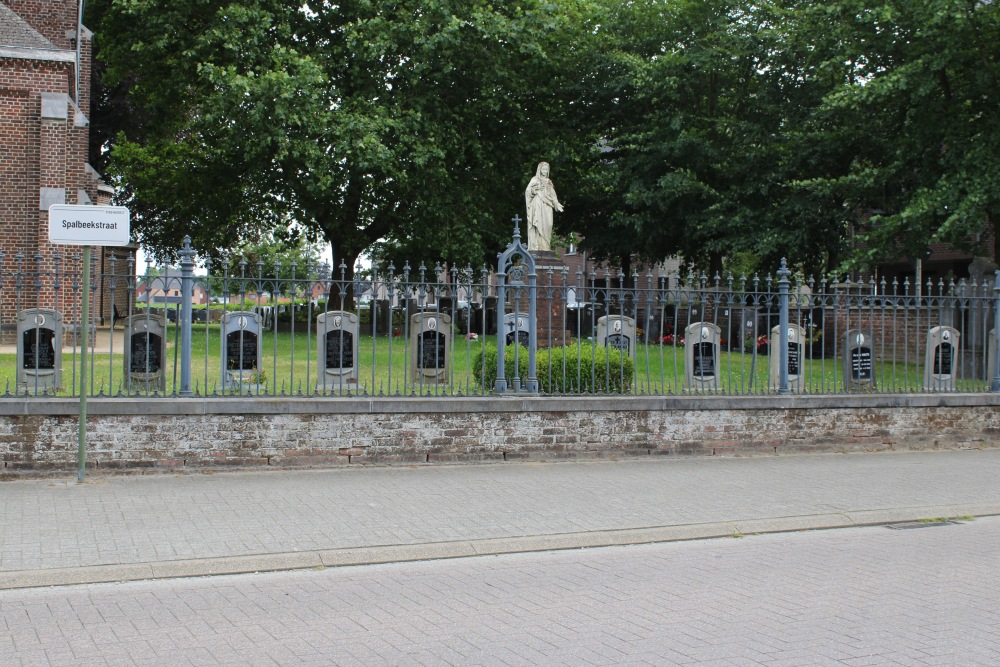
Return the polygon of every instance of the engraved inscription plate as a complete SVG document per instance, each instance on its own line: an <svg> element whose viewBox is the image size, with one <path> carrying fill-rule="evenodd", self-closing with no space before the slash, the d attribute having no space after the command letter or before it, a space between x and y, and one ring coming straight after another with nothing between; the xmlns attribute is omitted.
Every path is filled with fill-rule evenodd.
<svg viewBox="0 0 1000 667"><path fill-rule="evenodd" d="M232 331L227 336L227 370L252 370L258 366L257 351L257 334L246 331ZM242 341L242 356L241 353L241 339Z"/></svg>
<svg viewBox="0 0 1000 667"><path fill-rule="evenodd" d="M445 367L446 353L446 341L444 335L436 331L425 331L418 338L418 367L422 369L440 369Z"/></svg>
<svg viewBox="0 0 1000 667"><path fill-rule="evenodd" d="M711 377L715 375L715 345L709 342L694 343L693 352L693 364L692 375L700 378L707 377Z"/></svg>
<svg viewBox="0 0 1000 667"><path fill-rule="evenodd" d="M787 367L789 376L797 376L801 373L800 365L801 343L788 341L788 362Z"/></svg>
<svg viewBox="0 0 1000 667"><path fill-rule="evenodd" d="M162 341L160 335L149 333L141 332L132 334L130 342L130 362L129 373L144 373L153 374L159 372L162 365L161 353Z"/></svg>
<svg viewBox="0 0 1000 667"><path fill-rule="evenodd" d="M935 350L933 354L933 374L938 375L952 375L953 348L951 344L943 341Z"/></svg>
<svg viewBox="0 0 1000 667"><path fill-rule="evenodd" d="M521 330L516 332L512 331L507 333L505 342L507 346L513 344L515 337L515 332L516 334L518 343L524 347L529 347L529 332Z"/></svg>
<svg viewBox="0 0 1000 667"><path fill-rule="evenodd" d="M850 350L851 376L854 381L868 381L872 379L872 351L870 347L856 347Z"/></svg>
<svg viewBox="0 0 1000 667"><path fill-rule="evenodd" d="M352 368L353 364L354 354L353 350L354 344L354 338L353 333L342 330L327 331L326 338L326 352L325 356L326 360L325 369L335 369Z"/></svg>
<svg viewBox="0 0 1000 667"><path fill-rule="evenodd" d="M630 337L620 334L611 334L607 336L606 341L607 345L622 352L629 353L631 340ZM614 323L620 328L621 324L619 320Z"/></svg>
<svg viewBox="0 0 1000 667"><path fill-rule="evenodd" d="M49 328L39 328L26 330L23 335L23 368L28 369L50 370L55 368L54 330Z"/></svg>

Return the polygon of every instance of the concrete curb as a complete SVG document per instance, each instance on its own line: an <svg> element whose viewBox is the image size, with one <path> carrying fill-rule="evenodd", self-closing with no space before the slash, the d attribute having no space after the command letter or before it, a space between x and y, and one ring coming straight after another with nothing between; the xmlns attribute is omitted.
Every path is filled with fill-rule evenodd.
<svg viewBox="0 0 1000 667"><path fill-rule="evenodd" d="M128 564L113 564L50 569L0 572L0 590L190 577L242 574L261 572L379 564L493 555L669 542L760 534L879 525L942 518L975 517L1000 515L1000 502L882 509L680 525L633 528L473 540L333 549L282 553L261 554Z"/></svg>

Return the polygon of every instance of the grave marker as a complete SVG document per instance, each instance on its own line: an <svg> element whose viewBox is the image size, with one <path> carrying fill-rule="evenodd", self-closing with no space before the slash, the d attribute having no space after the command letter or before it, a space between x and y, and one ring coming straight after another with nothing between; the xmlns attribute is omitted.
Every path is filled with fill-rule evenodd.
<svg viewBox="0 0 1000 667"><path fill-rule="evenodd" d="M505 314L503 323L505 335L505 345L510 345L514 343L515 338L520 345L526 348L529 347L530 336L529 327L529 318L527 314L519 312Z"/></svg>
<svg viewBox="0 0 1000 667"><path fill-rule="evenodd" d="M845 381L845 385L848 390L870 390L876 387L873 341L871 333L858 330L850 330L846 332L845 353L843 359L843 370Z"/></svg>
<svg viewBox="0 0 1000 667"><path fill-rule="evenodd" d="M924 389L933 391L950 390L955 390L955 373L958 367L957 360L960 338L960 334L957 329L947 326L937 326L930 329L928 333L925 358L924 379Z"/></svg>
<svg viewBox="0 0 1000 667"><path fill-rule="evenodd" d="M684 331L687 387L697 390L717 390L720 385L720 372L719 363L720 357L721 327L709 322L696 322L687 326Z"/></svg>
<svg viewBox="0 0 1000 667"><path fill-rule="evenodd" d="M55 310L43 308L33 308L20 311L17 315L16 335L17 339L16 381L18 391L26 391L33 393L55 392L61 385L62 345L63 334L62 315Z"/></svg>
<svg viewBox="0 0 1000 667"><path fill-rule="evenodd" d="M125 331L124 370L129 392L154 390L164 392L166 387L165 378L166 346L166 319L164 315L152 316L145 314L129 316L126 320Z"/></svg>
<svg viewBox="0 0 1000 667"><path fill-rule="evenodd" d="M222 319L221 361L222 391L226 392L235 390L241 393L260 393L263 383L260 377L260 368L262 344L261 337L261 314L248 311L225 312Z"/></svg>
<svg viewBox="0 0 1000 667"><path fill-rule="evenodd" d="M358 380L358 356L360 325L358 315L352 312L339 310L320 313L317 317L317 361L318 365L316 391L342 391L348 388L356 388Z"/></svg>
<svg viewBox="0 0 1000 667"><path fill-rule="evenodd" d="M636 326L634 318L621 315L611 315L598 318L598 324L596 340L597 345L610 347L626 353L630 357L635 357Z"/></svg>
<svg viewBox="0 0 1000 667"><path fill-rule="evenodd" d="M803 387L802 375L804 368L804 351L805 331L803 327L797 324L789 324L787 332L788 342L787 341L788 357L787 366L789 391L794 392L801 391ZM780 386L780 325L772 327L769 345L769 380L771 390L777 390Z"/></svg>
<svg viewBox="0 0 1000 667"><path fill-rule="evenodd" d="M412 314L410 319L409 362L411 377L414 382L447 381L451 349L451 319L448 314L432 312L420 312Z"/></svg>

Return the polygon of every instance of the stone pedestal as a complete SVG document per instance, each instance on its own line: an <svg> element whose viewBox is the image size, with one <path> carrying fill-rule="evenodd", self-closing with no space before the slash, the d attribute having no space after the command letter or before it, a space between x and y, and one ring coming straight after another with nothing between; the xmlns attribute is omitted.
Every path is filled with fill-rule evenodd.
<svg viewBox="0 0 1000 667"><path fill-rule="evenodd" d="M535 261L536 283L537 287L536 306L537 343L540 348L562 346L570 342L571 334L566 327L566 287L563 283L563 272L567 266L563 259L551 251L536 250L531 252ZM549 286L549 270L552 270L552 286Z"/></svg>

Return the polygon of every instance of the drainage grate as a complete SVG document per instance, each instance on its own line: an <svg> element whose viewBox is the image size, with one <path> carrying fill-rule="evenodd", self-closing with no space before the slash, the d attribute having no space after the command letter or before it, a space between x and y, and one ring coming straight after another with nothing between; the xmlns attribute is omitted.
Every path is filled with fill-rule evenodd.
<svg viewBox="0 0 1000 667"><path fill-rule="evenodd" d="M950 520L934 520L932 521L918 521L904 522L886 525L887 528L898 530L903 530L950 525L961 525L961 522Z"/></svg>

